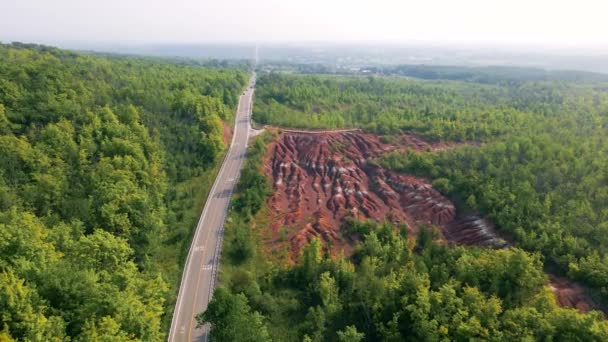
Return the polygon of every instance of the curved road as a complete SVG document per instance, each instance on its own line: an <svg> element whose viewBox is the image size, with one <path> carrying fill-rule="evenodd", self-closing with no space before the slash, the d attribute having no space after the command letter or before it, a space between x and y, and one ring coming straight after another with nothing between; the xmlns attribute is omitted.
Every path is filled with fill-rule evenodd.
<svg viewBox="0 0 608 342"><path fill-rule="evenodd" d="M250 115L255 82L254 73L246 90L240 97L235 120L235 127L232 142L210 192L197 226L183 272L168 339L169 342L186 341L207 341L209 327L196 328L195 316L206 309L214 290L219 262L223 232L223 228L230 202L230 198L246 156L246 150L250 127Z"/></svg>

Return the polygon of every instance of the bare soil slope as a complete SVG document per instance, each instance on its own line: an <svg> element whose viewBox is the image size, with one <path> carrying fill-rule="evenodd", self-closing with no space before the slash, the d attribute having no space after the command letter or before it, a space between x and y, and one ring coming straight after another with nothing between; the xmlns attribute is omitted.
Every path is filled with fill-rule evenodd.
<svg viewBox="0 0 608 342"><path fill-rule="evenodd" d="M348 245L342 240L339 231L341 224L346 217L362 219L388 220L397 223L405 223L413 232L423 225L434 225L443 228L448 235L460 243L470 244L482 242L489 245L500 245L504 243L486 232L492 227L479 218L456 220L455 206L451 201L432 188L424 179L396 173L376 167L368 161L394 149L410 148L416 150L424 149L445 148L446 144L436 146L411 135L403 135L398 145L383 144L376 135L359 132L329 132L323 133L283 132L271 148L272 154L265 170L273 182L274 192L270 200L270 206L275 217L274 230L287 229L292 252L295 257L300 248L315 236L334 246L334 250L348 249Z"/></svg>

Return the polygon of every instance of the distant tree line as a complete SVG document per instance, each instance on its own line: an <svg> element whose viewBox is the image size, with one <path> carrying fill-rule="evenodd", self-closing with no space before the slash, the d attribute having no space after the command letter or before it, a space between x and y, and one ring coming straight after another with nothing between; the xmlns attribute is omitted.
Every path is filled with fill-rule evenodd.
<svg viewBox="0 0 608 342"><path fill-rule="evenodd" d="M367 68L370 72L387 75L399 75L430 80L452 80L488 84L514 85L529 82L559 81L585 83L608 82L608 75L604 74L583 71L567 70L548 70L537 68L533 68L502 66L468 67L460 66L421 65L398 65L400 66L378 67L373 67Z"/></svg>

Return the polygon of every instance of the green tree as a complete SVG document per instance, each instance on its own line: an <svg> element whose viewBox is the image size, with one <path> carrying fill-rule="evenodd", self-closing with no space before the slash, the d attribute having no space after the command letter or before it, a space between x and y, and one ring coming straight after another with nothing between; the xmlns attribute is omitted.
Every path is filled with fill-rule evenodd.
<svg viewBox="0 0 608 342"><path fill-rule="evenodd" d="M206 311L197 315L196 319L199 327L207 323L211 324L211 331L210 336L213 340L220 341L271 341L267 329L262 320L262 316L256 312L252 312L246 297L242 294L232 294L224 288L220 287L215 290L213 297Z"/></svg>
<svg viewBox="0 0 608 342"><path fill-rule="evenodd" d="M359 342L364 340L365 334L361 333L357 331L356 327L352 326L347 326L343 331L339 331L337 332L338 336L340 342Z"/></svg>

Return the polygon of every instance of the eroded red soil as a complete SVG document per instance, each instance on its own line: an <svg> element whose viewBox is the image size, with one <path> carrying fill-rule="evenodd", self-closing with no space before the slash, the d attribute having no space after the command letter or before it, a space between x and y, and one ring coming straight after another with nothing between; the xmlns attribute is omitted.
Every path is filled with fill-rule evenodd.
<svg viewBox="0 0 608 342"><path fill-rule="evenodd" d="M467 215L452 221L443 227L442 232L447 241L460 245L472 245L492 247L497 248L501 248L509 246L509 243L498 235L492 223L485 219L474 215Z"/></svg>
<svg viewBox="0 0 608 342"><path fill-rule="evenodd" d="M549 274L549 278L550 282L549 286L555 295L558 306L575 308L582 312L587 312L591 310L598 310L603 311L603 308L596 304L591 297L587 294L587 290L581 285L563 277L559 277L551 274Z"/></svg>
<svg viewBox="0 0 608 342"><path fill-rule="evenodd" d="M298 257L301 247L317 236L331 246L332 253L350 253L352 243L344 239L339 231L345 218L384 220L407 225L411 233L428 225L438 226L446 242L462 245L479 245L497 248L507 247L509 243L498 235L493 225L485 219L472 215L457 215L456 208L450 200L431 187L427 180L416 177L399 174L380 168L368 162L384 153L400 149L427 150L442 150L457 145L448 143L431 144L412 134L404 134L393 144L383 144L377 136L356 131L316 133L290 131L281 133L278 139L270 147L271 153L265 166L266 175L272 179L274 192L269 201L273 221L272 225L273 237L269 247L280 247L288 240L292 260ZM585 311L596 307L580 286L566 279L550 276L550 284L560 305Z"/></svg>
<svg viewBox="0 0 608 342"><path fill-rule="evenodd" d="M414 232L422 225L433 225L441 227L451 227L452 222L460 225L468 223L456 221L456 212L453 203L431 187L427 181L416 177L399 174L373 166L368 161L390 151L400 148L409 148L417 150L444 148L447 144L433 145L412 135L403 135L398 141L399 145L383 144L376 135L354 132L308 133L307 132L283 132L271 148L272 154L265 171L273 182L274 192L270 200L270 206L276 218L273 228L275 232L283 228L287 229L293 257L297 256L301 247L316 236L332 244L335 250L348 249L348 244L342 240L339 230L342 222L347 217L362 219L388 220L397 223L405 223ZM478 229L473 222L470 229ZM450 236L459 236L457 232L452 232Z"/></svg>

